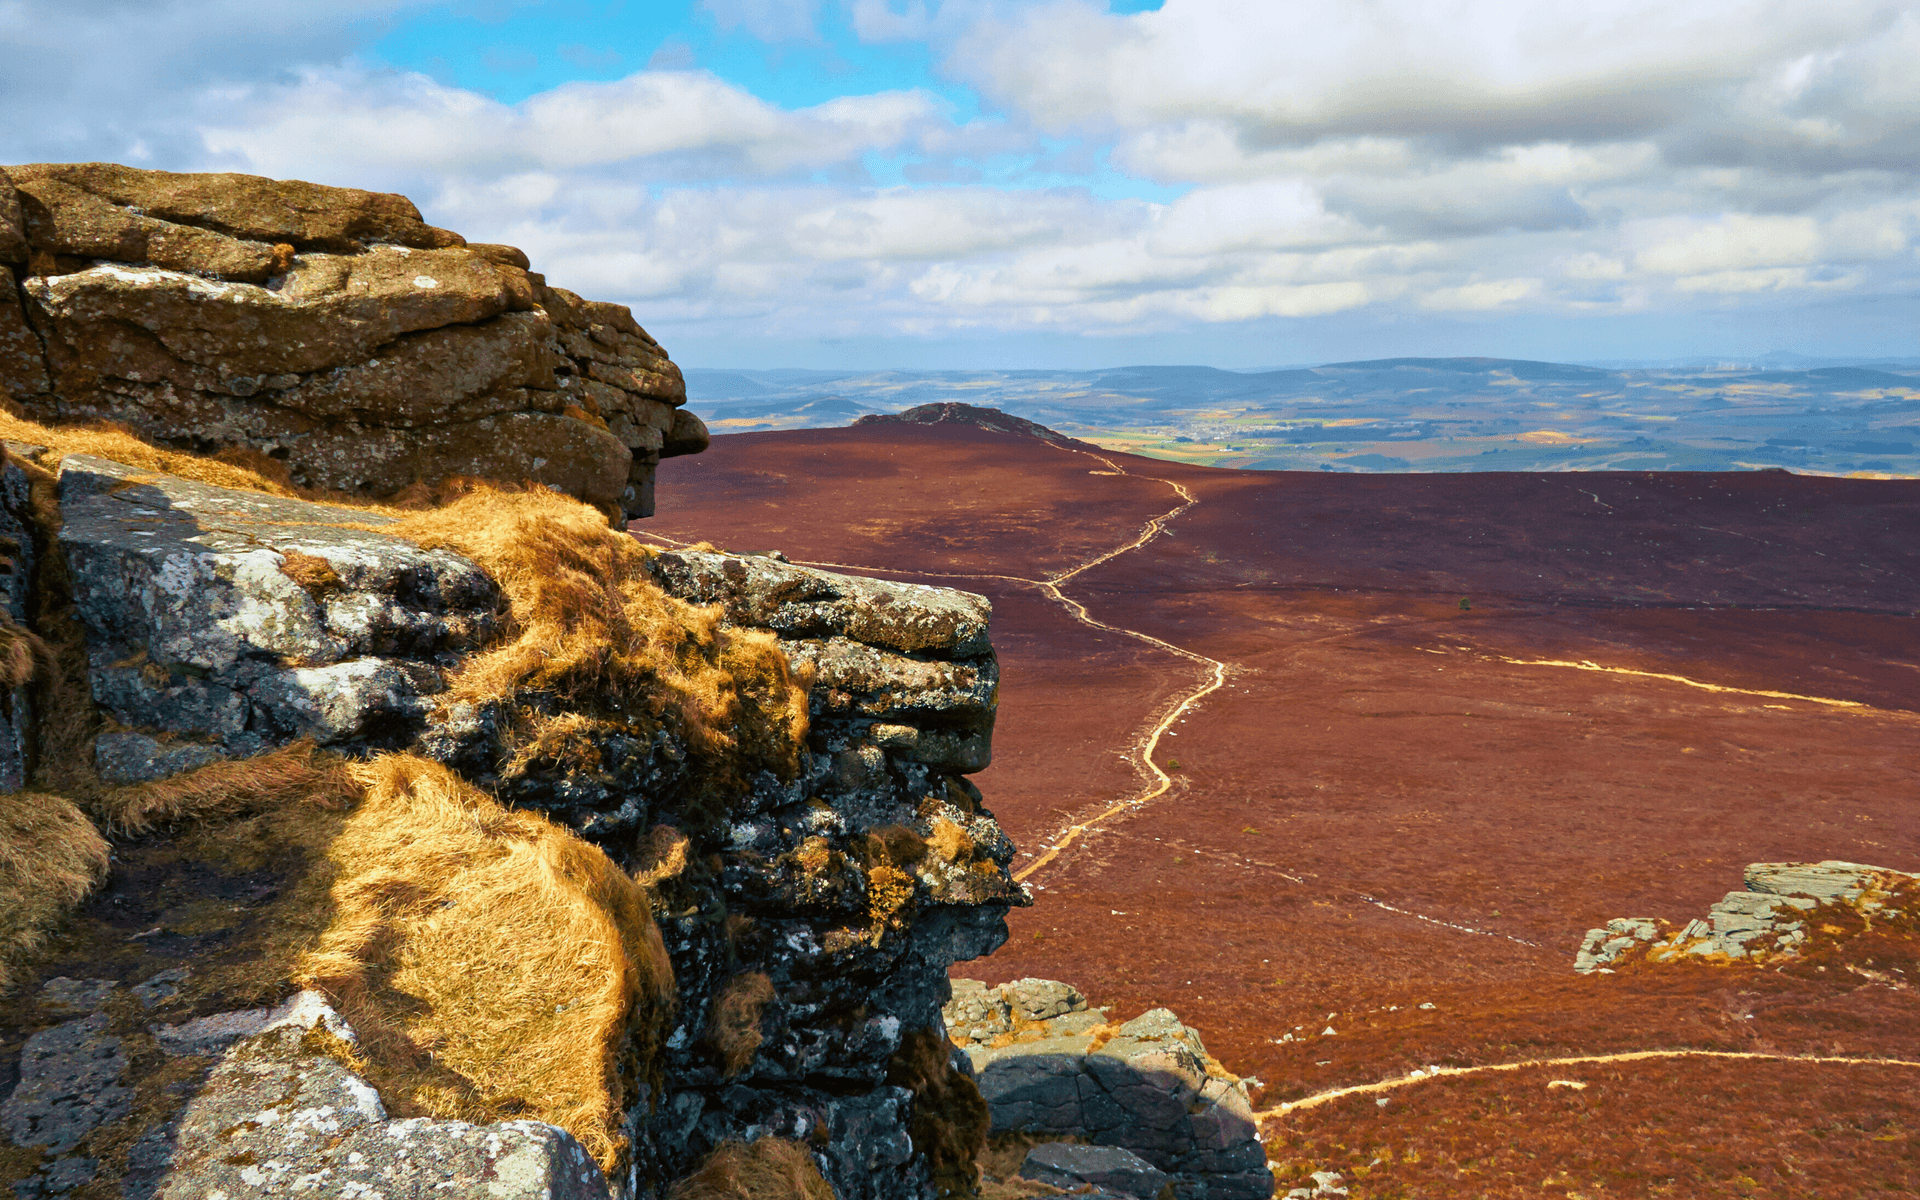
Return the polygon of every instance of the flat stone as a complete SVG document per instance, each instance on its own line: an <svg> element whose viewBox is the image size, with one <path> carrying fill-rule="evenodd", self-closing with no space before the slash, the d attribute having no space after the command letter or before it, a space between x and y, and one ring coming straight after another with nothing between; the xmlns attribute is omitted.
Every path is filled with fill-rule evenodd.
<svg viewBox="0 0 1920 1200"><path fill-rule="evenodd" d="M137 732L118 732L99 735L94 742L95 770L103 781L118 787L160 780L221 760L224 756L219 748L195 743L164 743Z"/></svg>
<svg viewBox="0 0 1920 1200"><path fill-rule="evenodd" d="M181 984L192 974L188 967L177 967L162 971L129 989L144 1008L153 1008L179 994Z"/></svg>
<svg viewBox="0 0 1920 1200"><path fill-rule="evenodd" d="M846 576L757 556L679 550L660 553L652 561L652 574L670 594L697 603L720 603L735 624L771 629L786 638L845 638L862 644L905 653L956 658L975 657L989 653L988 628L992 607L984 597L951 589Z"/></svg>
<svg viewBox="0 0 1920 1200"><path fill-rule="evenodd" d="M73 1148L89 1131L128 1112L134 1091L119 1083L128 1064L119 1038L107 1033L107 1016L97 1013L39 1032L27 1040L20 1057L20 1079L13 1092L0 1107L0 1128L19 1146L41 1146L57 1156Z"/></svg>
<svg viewBox="0 0 1920 1200"><path fill-rule="evenodd" d="M40 1000L44 1006L62 1014L88 1014L100 1010L113 989L118 986L117 981L101 979L77 980L62 976L49 980L41 987Z"/></svg>
<svg viewBox="0 0 1920 1200"><path fill-rule="evenodd" d="M1170 1180L1169 1176L1132 1152L1116 1146L1086 1145L1055 1142L1039 1144L1030 1150L1018 1172L1023 1177L1066 1190L1073 1190L1090 1185L1144 1200L1152 1200Z"/></svg>
<svg viewBox="0 0 1920 1200"><path fill-rule="evenodd" d="M1087 1009L1085 997L1076 989L1064 983L1028 977L1016 980L1006 985L1001 989L1015 1012L1029 1020L1042 1021Z"/></svg>
<svg viewBox="0 0 1920 1200"><path fill-rule="evenodd" d="M1876 875L1901 875L1886 868L1838 860L1826 860L1815 863L1752 863L1745 869L1745 881L1749 891L1779 895L1806 895L1822 901L1858 899Z"/></svg>

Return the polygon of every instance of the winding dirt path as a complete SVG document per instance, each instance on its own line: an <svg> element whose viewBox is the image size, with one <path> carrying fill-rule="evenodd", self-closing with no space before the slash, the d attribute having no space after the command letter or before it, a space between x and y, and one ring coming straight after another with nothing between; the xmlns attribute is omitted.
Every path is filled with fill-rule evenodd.
<svg viewBox="0 0 1920 1200"><path fill-rule="evenodd" d="M1540 1067L1585 1065L1686 1057L1905 1067L1920 1068L1920 1061L1864 1057L1798 1055L1688 1049L1635 1051L1598 1055L1523 1060L1515 1062L1459 1068L1436 1067L1369 1084L1353 1085L1322 1092L1253 1113L1256 1123L1320 1106L1346 1096L1382 1093L1438 1079ZM1567 1086L1585 1087L1582 1081L1549 1081Z"/></svg>

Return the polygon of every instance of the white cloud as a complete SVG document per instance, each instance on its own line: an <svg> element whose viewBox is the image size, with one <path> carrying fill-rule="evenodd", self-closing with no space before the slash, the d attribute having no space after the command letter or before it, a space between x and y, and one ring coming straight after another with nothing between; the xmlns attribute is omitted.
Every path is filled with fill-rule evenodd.
<svg viewBox="0 0 1920 1200"><path fill-rule="evenodd" d="M749 328L767 337L936 336L967 329L1129 333L1350 312L1494 320L1505 314L1669 312L1920 291L1920 14L1905 0L1608 0L1553 6L1505 0L1168 0L1159 11L1115 17L1101 0L835 0L863 39L928 43L950 86L976 89L984 113L963 120L931 87L853 92L810 107L784 106L692 64L710 60L686 42L623 80L567 83L514 103L356 59L348 22L404 15L412 0L320 0L301 6L162 0L150 5L0 0L0 40L20 49L0 78L0 160L103 157L177 169L227 168L408 192L434 220L477 238L521 244L556 284L636 304L641 320L680 329ZM726 36L820 45L824 6L816 0L700 0ZM1160 201L1124 198L1138 180Z"/></svg>
<svg viewBox="0 0 1920 1200"><path fill-rule="evenodd" d="M722 29L742 31L765 42L817 41L816 24L820 7L819 0L700 0L699 7L711 14Z"/></svg>

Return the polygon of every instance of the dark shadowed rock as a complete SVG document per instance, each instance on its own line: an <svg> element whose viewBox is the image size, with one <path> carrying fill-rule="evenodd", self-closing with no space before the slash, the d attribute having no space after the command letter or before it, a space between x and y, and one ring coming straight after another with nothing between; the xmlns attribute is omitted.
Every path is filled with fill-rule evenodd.
<svg viewBox="0 0 1920 1200"><path fill-rule="evenodd" d="M44 1147L50 1154L62 1154L74 1147L91 1129L126 1114L134 1092L120 1083L128 1066L120 1038L107 1034L107 1017L97 1013L39 1032L28 1039L20 1057L20 1082L0 1107L0 1128L16 1145Z"/></svg>
<svg viewBox="0 0 1920 1200"><path fill-rule="evenodd" d="M1090 1186L1128 1196L1151 1200L1171 1181L1170 1177L1130 1151L1118 1147L1060 1143L1043 1143L1029 1151L1019 1171L1020 1176L1069 1191L1074 1191Z"/></svg>
<svg viewBox="0 0 1920 1200"><path fill-rule="evenodd" d="M971 1059L981 1093L990 1105L993 1131L1079 1137L1099 1147L1116 1147L1138 1156L1187 1200L1265 1200L1274 1184L1255 1125L1246 1081L1222 1073L1211 1062L1198 1033L1165 1008L1151 1010L1115 1028L1073 988L1060 982L1028 978L990 989L978 981L955 980L954 997L943 1012L949 1033ZM1117 1180L1081 1175L1082 1183L1124 1192L1132 1187ZM1023 1174L1060 1186L1072 1186L1024 1169ZM1065 1164L1067 1152L1049 1150Z"/></svg>

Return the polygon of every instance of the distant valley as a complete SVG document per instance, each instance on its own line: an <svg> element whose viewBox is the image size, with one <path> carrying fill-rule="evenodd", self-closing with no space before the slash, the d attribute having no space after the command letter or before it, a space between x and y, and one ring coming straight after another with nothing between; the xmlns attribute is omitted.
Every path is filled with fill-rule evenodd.
<svg viewBox="0 0 1920 1200"><path fill-rule="evenodd" d="M1886 477L1920 476L1920 358L1841 365L1790 360L1622 368L1487 358L1398 358L1249 372L1194 366L1142 366L1100 370L917 371L685 370L690 401L719 433L841 427L862 416L948 400L998 408L1106 448L1191 464L1262 470L1317 470L1364 473L1601 470L1719 471L1782 468L1801 473Z"/></svg>

